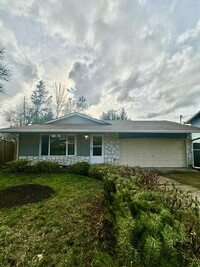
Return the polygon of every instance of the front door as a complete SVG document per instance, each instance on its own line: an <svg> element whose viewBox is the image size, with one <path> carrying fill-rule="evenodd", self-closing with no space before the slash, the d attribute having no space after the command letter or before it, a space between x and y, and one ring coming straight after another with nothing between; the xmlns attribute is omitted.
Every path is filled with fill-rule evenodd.
<svg viewBox="0 0 200 267"><path fill-rule="evenodd" d="M90 160L92 164L99 163L103 163L104 161L104 144L103 135L92 135L91 137L91 141L90 156L91 160Z"/></svg>

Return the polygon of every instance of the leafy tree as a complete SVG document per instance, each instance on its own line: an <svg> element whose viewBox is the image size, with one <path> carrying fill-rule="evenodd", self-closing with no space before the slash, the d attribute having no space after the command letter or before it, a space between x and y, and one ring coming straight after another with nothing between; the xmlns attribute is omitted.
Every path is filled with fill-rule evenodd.
<svg viewBox="0 0 200 267"><path fill-rule="evenodd" d="M0 49L0 93L3 93L4 91L4 83L9 81L11 77L11 70L7 68L7 67L4 62L4 60L5 48L1 46Z"/></svg>
<svg viewBox="0 0 200 267"><path fill-rule="evenodd" d="M127 114L124 107L123 109L122 107L122 109L118 111L113 109L109 109L107 112L103 112L101 116L101 119L106 120L128 120L128 118Z"/></svg>
<svg viewBox="0 0 200 267"><path fill-rule="evenodd" d="M33 105L32 110L32 122L33 124L42 123L46 121L46 119L44 118L53 119L53 116L52 111L50 107L51 97L48 92L45 88L45 84L43 80L40 80L36 86L36 88L33 92L31 96L31 100Z"/></svg>
<svg viewBox="0 0 200 267"><path fill-rule="evenodd" d="M123 107L119 113L119 118L120 120L124 120L124 121L128 120L128 117L124 107Z"/></svg>

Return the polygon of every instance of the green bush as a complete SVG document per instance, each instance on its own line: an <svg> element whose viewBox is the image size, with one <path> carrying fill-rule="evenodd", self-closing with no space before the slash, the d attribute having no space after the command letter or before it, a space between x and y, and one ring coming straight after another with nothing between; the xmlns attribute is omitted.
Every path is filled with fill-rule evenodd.
<svg viewBox="0 0 200 267"><path fill-rule="evenodd" d="M4 168L4 172L11 173L20 173L29 172L29 161L25 159L21 159L19 160L11 161L6 163Z"/></svg>
<svg viewBox="0 0 200 267"><path fill-rule="evenodd" d="M90 164L86 162L78 162L80 163L76 163L70 166L70 169L72 173L80 175L88 176L89 168L90 168Z"/></svg>
<svg viewBox="0 0 200 267"><path fill-rule="evenodd" d="M136 173L136 169L133 167L121 165L115 165L107 163L103 163L101 164L97 164L91 165L90 169L89 170L89 176L95 179L99 180L103 180L104 177L115 174L125 178L129 178L133 177Z"/></svg>
<svg viewBox="0 0 200 267"><path fill-rule="evenodd" d="M133 168L133 173L130 168L120 167L116 167L114 172L107 172L103 179L104 181L104 202L107 212L107 218L110 223L111 229L110 229L116 244L114 249L116 258L122 266L200 266L200 231L199 208L199 203L189 195L174 187L170 188L159 186L156 174L139 168Z"/></svg>
<svg viewBox="0 0 200 267"><path fill-rule="evenodd" d="M31 166L31 172L36 173L46 173L44 174L56 173L60 171L60 168L58 163L49 161L39 161L35 163Z"/></svg>
<svg viewBox="0 0 200 267"><path fill-rule="evenodd" d="M114 166L110 164L104 163L100 164L95 164L90 166L89 172L89 176L92 178L99 180L103 180L103 179L107 174L113 170L114 172Z"/></svg>
<svg viewBox="0 0 200 267"><path fill-rule="evenodd" d="M25 159L19 159L21 160L17 160L6 163L6 164L3 170L8 173L49 173L55 173L59 172L60 168L58 163L47 161L39 161L35 163L31 163L31 162Z"/></svg>

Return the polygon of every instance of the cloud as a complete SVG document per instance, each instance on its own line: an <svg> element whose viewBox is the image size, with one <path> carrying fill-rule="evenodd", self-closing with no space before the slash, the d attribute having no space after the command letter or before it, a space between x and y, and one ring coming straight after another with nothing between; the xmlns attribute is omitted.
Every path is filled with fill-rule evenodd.
<svg viewBox="0 0 200 267"><path fill-rule="evenodd" d="M76 61L78 62L74 62L72 68L69 73L68 77L74 81L76 90L75 95L81 96L85 96L88 100L90 102L94 104L98 103L99 99L101 95L101 90L98 86L98 71L97 69L98 67L95 62L91 63L80 62ZM90 86L92 85L93 87Z"/></svg>
<svg viewBox="0 0 200 267"><path fill-rule="evenodd" d="M183 43L189 39L193 39L200 35L200 19L199 19L195 28L191 29L190 29L186 31L178 37L177 42L179 43Z"/></svg>
<svg viewBox="0 0 200 267"><path fill-rule="evenodd" d="M16 16L28 16L30 10L34 2L34 0L22 0L12 1L12 5L11 2L8 0L2 0L0 4L0 9L10 13Z"/></svg>
<svg viewBox="0 0 200 267"><path fill-rule="evenodd" d="M138 0L138 3L142 6L146 5L147 4L147 0Z"/></svg>
<svg viewBox="0 0 200 267"><path fill-rule="evenodd" d="M8 95L2 98L6 101L20 93L30 92L38 78L43 78L49 87L55 80L67 84L71 84L76 88L75 96L84 95L93 105L90 111L97 113L112 107L116 109L126 106L131 117L153 117L172 116L185 107L197 106L199 99L198 93L200 64L200 48L198 44L200 25L198 10L198 1L194 0L193 5L188 5L186 0L170 2L166 0L158 3L142 0L135 1L129 0L119 1L109 0L96 1L90 0L59 1L53 0L41 1L37 0L25 1L21 0L17 1L11 6L7 0L0 4L2 19L0 26L1 36L7 50L7 59L13 67L14 73L13 79L7 88ZM189 21L183 21L183 13L185 6L191 15Z"/></svg>

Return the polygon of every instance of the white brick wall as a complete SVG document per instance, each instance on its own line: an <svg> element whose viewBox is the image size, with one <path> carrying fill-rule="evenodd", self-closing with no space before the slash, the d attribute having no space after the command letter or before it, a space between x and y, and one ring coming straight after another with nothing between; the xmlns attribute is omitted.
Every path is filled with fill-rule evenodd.
<svg viewBox="0 0 200 267"><path fill-rule="evenodd" d="M112 133L114 134L106 133L104 139L104 161L108 163L117 164L119 164L120 153L120 149L119 142L118 134Z"/></svg>
<svg viewBox="0 0 200 267"><path fill-rule="evenodd" d="M57 162L62 165L70 165L79 162L88 162L89 164L90 158L91 157L81 156L20 156L19 159L27 159L33 162L42 161L48 161Z"/></svg>

